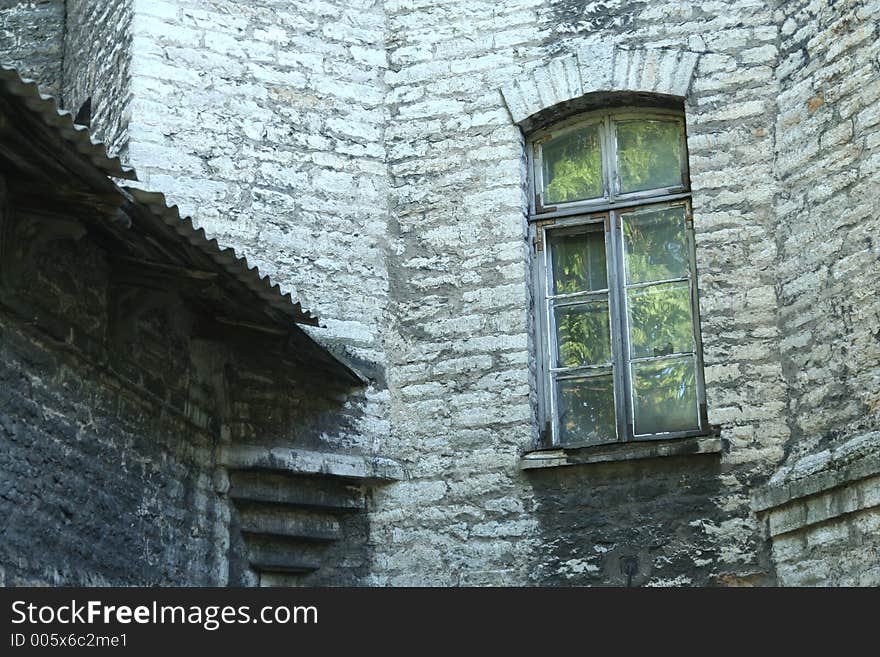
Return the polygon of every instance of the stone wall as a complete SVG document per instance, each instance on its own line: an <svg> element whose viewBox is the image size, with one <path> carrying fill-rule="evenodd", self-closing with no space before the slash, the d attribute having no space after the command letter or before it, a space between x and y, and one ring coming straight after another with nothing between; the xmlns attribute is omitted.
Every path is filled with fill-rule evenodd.
<svg viewBox="0 0 880 657"><path fill-rule="evenodd" d="M0 512L5 520L0 533L0 580L11 585L253 585L288 569L307 568L311 582L354 583L365 574L368 556L364 490L377 481L397 476L394 463L351 460L331 461L308 448L324 446L322 435L339 431L353 387L336 374L305 368L308 356L292 350L276 335L220 322L210 304L217 289L197 295L186 279L166 279L160 293L152 276L170 270L140 259L133 268L117 259L129 253L126 248L101 248L108 236L93 225L108 222L103 205L59 214L65 204L30 180L9 177L10 204L0 195L4 241L0 259ZM236 449L267 454L267 463L234 462ZM253 538L273 542L273 551L261 561ZM292 456L288 465L269 454L275 445L284 445ZM129 233L136 241L144 228L141 217ZM167 242L162 253L176 252Z"/></svg>
<svg viewBox="0 0 880 657"><path fill-rule="evenodd" d="M130 93L131 27L133 0L66 0L66 29L64 41L63 105L76 113L85 101L90 99L92 132L98 140L105 143L109 153L118 155L125 162L127 158L127 151Z"/></svg>
<svg viewBox="0 0 880 657"><path fill-rule="evenodd" d="M780 309L781 347L788 385L793 457L880 424L880 279L877 274L880 258L877 236L880 225L878 210L880 147L880 50L877 19L880 2L850 0L842 2L788 2L780 13L781 39L779 114L777 120L777 165L780 187L776 206Z"/></svg>
<svg viewBox="0 0 880 657"><path fill-rule="evenodd" d="M63 48L63 38L65 26L65 0L0 0L0 63L17 68L23 76L39 80L44 93L58 95L61 91Z"/></svg>
<svg viewBox="0 0 880 657"><path fill-rule="evenodd" d="M243 420L232 414L227 428L233 440L379 451L403 461L410 479L377 490L370 499L369 551L350 556L360 584L746 584L773 582L775 559L749 497L786 459L877 424L878 402L877 202L878 66L876 0L684 2L533 0L446 2L423 0L234 3L228 0L132 0L129 158L148 187L162 189L214 236L241 251L327 323L313 334L347 354L373 380L365 396L347 400L339 422L296 400L273 411L263 433L250 422L277 383L271 379L242 379ZM533 80L537 94L576 55L580 74L614 81L614 52L671 52L697 64L681 101L687 121L709 419L720 434L723 451L664 457L648 450L625 462L601 462L525 472L519 458L537 442L526 210L523 118L510 109L499 91L516 80ZM780 570L781 581L799 581Z"/></svg>
<svg viewBox="0 0 880 657"><path fill-rule="evenodd" d="M150 318L130 349L131 359L103 349L108 329L108 268L105 254L88 242L54 241L34 255L33 269L20 277L20 285L4 287L0 308L0 512L4 519L0 535L0 565L7 585L219 585L226 583L228 532L228 503L213 492L214 438L209 426L199 423L197 393L184 405L190 378L186 349L160 317Z"/></svg>
<svg viewBox="0 0 880 657"><path fill-rule="evenodd" d="M614 3L603 12L564 2L473 3L401 2L278 6L272 3L180 2L134 3L130 157L148 186L164 189L214 235L238 248L325 318L329 329L320 334L343 345L376 380L368 402L340 432L325 432L329 443L346 446L369 445L406 462L412 479L375 493L370 533L375 558L367 583L491 583L620 581L619 558L642 554L640 583L750 581L768 570L756 521L748 514L747 488L773 471L788 437L783 381L777 351L772 166L776 83L776 16L762 2L695 10L689 3ZM518 457L535 444L527 246L525 238L523 141L504 104L499 88L557 56L613 46L674 49L700 55L687 103L710 415L730 449L728 454L678 459L646 467L595 465L530 476L519 470ZM585 487L617 472L626 473L615 487L599 487L584 515L601 508L602 521L565 533L553 509L582 507ZM655 524L647 534L633 527L633 499L656 468ZM703 493L704 502L682 514L675 472ZM702 554L687 558L687 543L667 539L676 534L692 536Z"/></svg>
<svg viewBox="0 0 880 657"><path fill-rule="evenodd" d="M251 2L170 0L134 3L130 158L146 187L163 190L213 236L241 253L321 318L326 328L313 332L325 344L337 344L374 383L363 400L351 405L352 429L324 434L331 447L373 446L387 432L384 339L387 323L385 172L383 136L387 112L383 105L384 19L379 2Z"/></svg>
<svg viewBox="0 0 880 657"><path fill-rule="evenodd" d="M377 554L375 583L627 583L620 563L630 556L639 560L638 584L766 582L769 563L758 523L748 510L748 487L770 475L790 434L783 417L785 388L778 357L776 317L773 171L777 28L772 7L749 1L701 6L683 2L572 3L568 2L448 3L400 1L386 3L389 32L388 104L392 114L386 137L391 181L393 257L390 274L395 326L391 368L392 428L389 452L411 464L412 480L381 492L372 528ZM504 107L499 88L558 57L584 52L600 77L608 64L599 55L615 44L623 48L670 48L698 54L699 62L686 100L710 421L718 425L729 450L722 455L646 460L632 464L595 464L527 474L518 469L518 455L535 445L529 314L522 135Z"/></svg>
<svg viewBox="0 0 880 657"><path fill-rule="evenodd" d="M768 483L754 494L753 507L766 517L777 584L787 586L880 586L880 470L880 433L870 432L849 439L838 446L802 456L779 470Z"/></svg>

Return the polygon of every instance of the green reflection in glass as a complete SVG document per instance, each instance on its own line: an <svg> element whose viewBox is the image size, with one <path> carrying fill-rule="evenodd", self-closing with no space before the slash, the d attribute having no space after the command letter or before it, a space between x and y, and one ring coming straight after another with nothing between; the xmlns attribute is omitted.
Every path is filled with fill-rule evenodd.
<svg viewBox="0 0 880 657"><path fill-rule="evenodd" d="M583 444L608 442L616 440L616 431L613 386L611 373L588 378L562 380L557 382L557 397L559 424L559 439L562 444Z"/></svg>
<svg viewBox="0 0 880 657"><path fill-rule="evenodd" d="M699 423L696 396L695 368L693 356L684 358L633 363L635 427L634 432L639 435L699 429Z"/></svg>
<svg viewBox="0 0 880 657"><path fill-rule="evenodd" d="M588 226L585 233L554 236L553 232L550 233L550 245L553 275L553 294L570 294L578 292L599 290L607 288L607 279L604 230L600 227Z"/></svg>
<svg viewBox="0 0 880 657"><path fill-rule="evenodd" d="M656 210L635 212L623 215L623 229L626 257L626 274L628 283L637 283L683 277L688 275L688 251L684 228L685 212L684 205Z"/></svg>
<svg viewBox="0 0 880 657"><path fill-rule="evenodd" d="M586 365L596 365L609 363L611 359L610 331L607 300L603 300L559 307L554 310L556 323L557 339L557 355L559 367L576 367Z"/></svg>
<svg viewBox="0 0 880 657"><path fill-rule="evenodd" d="M547 205L599 197L603 195L601 156L599 137L599 125L595 124L571 131L551 140L544 144L542 149L544 188L543 204Z"/></svg>
<svg viewBox="0 0 880 657"><path fill-rule="evenodd" d="M630 350L631 358L653 357L676 353L692 352L694 348L692 325L689 283L685 281L636 288L627 290L630 328Z"/></svg>
<svg viewBox="0 0 880 657"><path fill-rule="evenodd" d="M676 122L652 120L618 122L617 130L618 166L622 193L678 186L682 185L682 158L680 125Z"/></svg>

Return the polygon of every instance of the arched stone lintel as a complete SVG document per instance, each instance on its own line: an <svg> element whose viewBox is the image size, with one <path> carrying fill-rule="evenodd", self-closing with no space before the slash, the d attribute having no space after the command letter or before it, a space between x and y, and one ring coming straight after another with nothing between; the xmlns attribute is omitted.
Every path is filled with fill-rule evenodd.
<svg viewBox="0 0 880 657"><path fill-rule="evenodd" d="M520 124L530 117L555 105L593 93L602 92L639 92L681 97L687 97L699 55L693 52L667 48L632 49L611 46L607 47L586 47L573 54L559 56L536 68L501 89L504 99L515 123Z"/></svg>

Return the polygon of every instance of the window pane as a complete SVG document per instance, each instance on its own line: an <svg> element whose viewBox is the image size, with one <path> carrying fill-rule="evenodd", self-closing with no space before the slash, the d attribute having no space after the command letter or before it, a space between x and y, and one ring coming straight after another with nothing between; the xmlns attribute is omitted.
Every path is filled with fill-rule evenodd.
<svg viewBox="0 0 880 657"><path fill-rule="evenodd" d="M569 294L579 292L607 289L607 280L604 231L601 226L596 227L590 226L587 232L574 235L562 235L555 237L551 231L550 243L553 275L553 294Z"/></svg>
<svg viewBox="0 0 880 657"><path fill-rule="evenodd" d="M609 313L607 300L603 299L575 305L568 305L554 309L557 335L558 367L572 367L610 363L611 359Z"/></svg>
<svg viewBox="0 0 880 657"><path fill-rule="evenodd" d="M635 421L634 432L638 435L698 429L699 425L696 391L695 366L693 357L637 363L633 363L634 407Z"/></svg>
<svg viewBox="0 0 880 657"><path fill-rule="evenodd" d="M627 290L630 331L630 349L631 359L694 351L689 283L685 281L636 288Z"/></svg>
<svg viewBox="0 0 880 657"><path fill-rule="evenodd" d="M618 166L622 193L669 187L681 186L683 181L682 166L681 132L679 123L670 121L649 120L618 122L617 129Z"/></svg>
<svg viewBox="0 0 880 657"><path fill-rule="evenodd" d="M616 431L613 386L612 376L610 374L579 379L566 379L557 382L557 397L559 424L559 439L562 444L575 444L608 442L616 440Z"/></svg>
<svg viewBox="0 0 880 657"><path fill-rule="evenodd" d="M628 283L635 283L661 280L689 276L688 251L685 233L685 206L677 206L631 213L623 215L623 229L626 259L626 275Z"/></svg>
<svg viewBox="0 0 880 657"><path fill-rule="evenodd" d="M603 193L599 125L594 124L564 134L545 143L542 149L544 189L543 201L544 205L601 197Z"/></svg>

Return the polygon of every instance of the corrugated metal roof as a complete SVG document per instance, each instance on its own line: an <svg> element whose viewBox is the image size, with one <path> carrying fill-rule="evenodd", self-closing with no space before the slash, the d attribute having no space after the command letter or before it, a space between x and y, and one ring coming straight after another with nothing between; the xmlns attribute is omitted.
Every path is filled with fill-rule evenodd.
<svg viewBox="0 0 880 657"><path fill-rule="evenodd" d="M232 277L266 306L291 322L319 327L318 318L302 308L300 302L295 302L289 293L282 293L280 286L272 283L268 276L261 276L257 268L250 265L245 257L238 256L232 248L223 247L213 238L209 239L202 228L196 229L190 217L181 217L177 205L170 206L164 194L131 187L120 187L108 179L107 182L133 205L147 212L155 220L171 229L181 239L215 263L221 271ZM108 156L104 146L93 141L88 128L74 123L71 113L60 109L52 96L41 94L33 81L22 79L14 69L0 65L0 94L14 97L61 138L107 176L137 180L133 169L123 166L118 158ZM361 383L366 380L348 364L297 328L299 340L305 340L322 354L322 359L335 363L335 367L340 368L354 381Z"/></svg>
<svg viewBox="0 0 880 657"><path fill-rule="evenodd" d="M88 128L74 123L74 116L71 112L59 108L57 100L52 96L41 93L35 81L21 77L16 69L0 64L0 84L9 94L21 98L27 107L42 117L44 123L52 127L79 152L85 156L97 167L109 176L130 180L138 180L133 168L123 165L117 156L109 156L103 143L94 141Z"/></svg>
<svg viewBox="0 0 880 657"><path fill-rule="evenodd" d="M246 258L237 255L233 248L221 247L215 238L209 239L202 228L195 229L191 217L181 217L177 206L169 206L163 193L128 187L124 189L134 200L148 208L150 212L192 245L199 249L265 302L297 323L315 326L319 325L318 318L302 308L300 302L294 302L290 293L282 293L279 284L272 284L269 276L261 276L257 267L251 267Z"/></svg>

